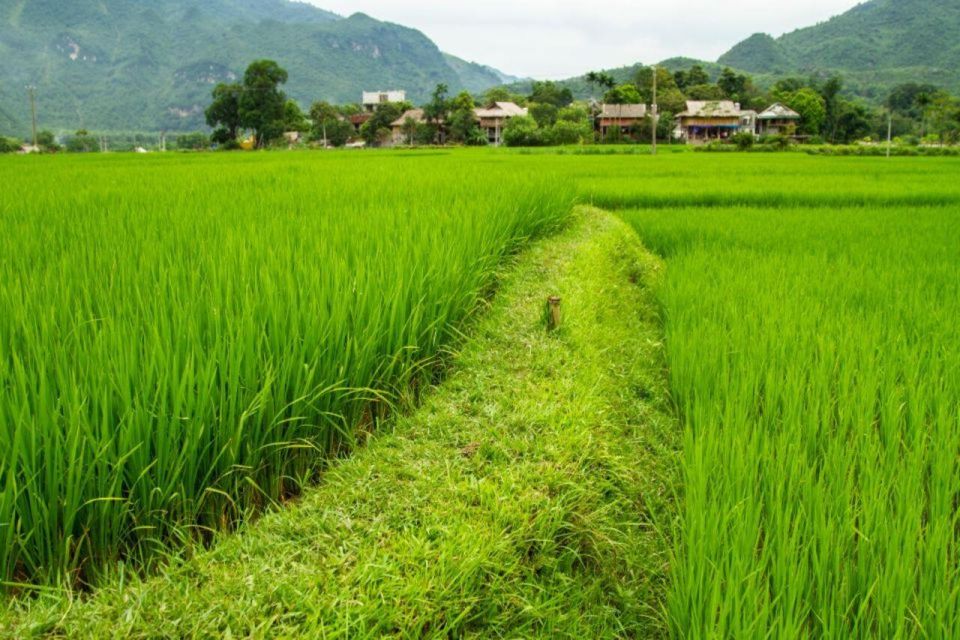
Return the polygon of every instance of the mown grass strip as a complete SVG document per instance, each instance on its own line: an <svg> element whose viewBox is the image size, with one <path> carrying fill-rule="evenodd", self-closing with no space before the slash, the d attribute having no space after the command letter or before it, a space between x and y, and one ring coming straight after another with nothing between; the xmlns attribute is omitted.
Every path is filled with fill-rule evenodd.
<svg viewBox="0 0 960 640"><path fill-rule="evenodd" d="M595 210L580 210L573 225L559 236L536 243L505 276L498 297L456 359L454 372L412 416L399 418L352 458L339 463L299 505L272 515L163 576L124 587L105 588L89 603L42 595L25 609L9 611L3 629L7 634L82 637L252 637L276 636L342 638L550 637L559 638L652 637L665 632L661 614L669 542L656 525L673 519L677 433L669 412L660 328L652 287L661 274L659 263L642 251L635 234L621 221ZM542 308L549 294L563 298L563 326L553 333L545 331Z"/></svg>

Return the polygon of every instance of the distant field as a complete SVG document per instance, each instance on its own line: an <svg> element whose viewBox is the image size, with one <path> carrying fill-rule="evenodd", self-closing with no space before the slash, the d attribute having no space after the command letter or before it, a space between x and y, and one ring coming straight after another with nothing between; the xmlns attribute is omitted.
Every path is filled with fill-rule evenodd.
<svg viewBox="0 0 960 640"><path fill-rule="evenodd" d="M116 562L147 563L169 544L205 539L263 505L292 495L321 468L322 457L350 444L358 427L369 429L387 404L433 376L433 363L491 285L499 261L527 238L558 225L569 212L573 193L558 179L427 155L393 157L299 155L7 158L0 162L0 326L0 581L49 583L89 581Z"/></svg>
<svg viewBox="0 0 960 640"><path fill-rule="evenodd" d="M578 154L576 150L335 153L0 159L0 309L0 397L0 577L8 581L50 583L93 579L119 560L138 566L168 548L205 539L269 502L294 493L382 412L381 394L395 399L431 380L436 362L493 284L498 264L530 236L547 233L565 220L573 198L617 211L667 266L659 292L673 404L684 425L679 520L661 525L673 549L661 624L674 637L960 637L960 201L959 160L946 158L825 158L794 154L697 154L667 149L659 156Z"/></svg>

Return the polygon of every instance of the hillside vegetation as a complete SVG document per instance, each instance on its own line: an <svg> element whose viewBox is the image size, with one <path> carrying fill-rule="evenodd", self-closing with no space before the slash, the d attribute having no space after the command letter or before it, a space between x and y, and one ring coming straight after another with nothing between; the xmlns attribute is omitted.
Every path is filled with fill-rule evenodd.
<svg viewBox="0 0 960 640"><path fill-rule="evenodd" d="M80 129L137 130L193 130L203 125L203 112L215 83L235 80L252 59L275 58L291 75L286 92L305 105L320 99L341 102L358 102L361 91L404 87L412 100L424 100L437 83L479 91L510 79L489 68L446 57L431 40L418 31L357 14L345 19L309 5L281 0L162 0L155 2L120 0L0 0L0 59L18 61L0 65L0 127L4 127L4 111L20 128L3 132L23 134L30 115L22 87L37 84L42 126L68 131Z"/></svg>
<svg viewBox="0 0 960 640"><path fill-rule="evenodd" d="M860 93L869 94L873 90L910 80L929 82L954 90L960 88L960 4L953 0L872 0L826 22L794 31L776 39L766 34L756 34L738 44L720 58L719 63L756 73L788 74L801 72L840 71Z"/></svg>

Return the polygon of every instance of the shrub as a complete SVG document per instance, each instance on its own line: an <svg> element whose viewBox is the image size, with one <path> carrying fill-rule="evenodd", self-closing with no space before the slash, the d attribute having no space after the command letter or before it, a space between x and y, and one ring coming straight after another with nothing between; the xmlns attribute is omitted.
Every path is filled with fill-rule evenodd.
<svg viewBox="0 0 960 640"><path fill-rule="evenodd" d="M21 147L21 143L16 139L0 136L0 153L13 153L19 151Z"/></svg>
<svg viewBox="0 0 960 640"><path fill-rule="evenodd" d="M210 138L206 135L200 132L196 132L181 135L177 137L176 142L177 149L184 150L202 150L210 148Z"/></svg>
<svg viewBox="0 0 960 640"><path fill-rule="evenodd" d="M735 134L731 139L731 141L739 150L744 151L751 149L754 145L756 141L755 137L752 133L744 132Z"/></svg>

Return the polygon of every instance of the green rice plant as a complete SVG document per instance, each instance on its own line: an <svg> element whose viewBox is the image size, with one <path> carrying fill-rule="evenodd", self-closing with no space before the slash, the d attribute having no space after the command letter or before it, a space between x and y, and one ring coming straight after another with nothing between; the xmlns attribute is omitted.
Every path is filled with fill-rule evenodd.
<svg viewBox="0 0 960 640"><path fill-rule="evenodd" d="M408 391L431 381L438 361L494 283L498 263L527 239L562 223L570 209L573 192L559 177L542 177L518 168L482 166L468 156L456 163L427 155L255 154L153 157L29 158L0 163L0 371L0 580L7 584L91 584L120 564L146 568L172 547L202 543L266 506L288 499L323 469L325 458L344 453Z"/></svg>
<svg viewBox="0 0 960 640"><path fill-rule="evenodd" d="M674 637L787 638L881 638L960 637L960 351L960 205L915 208L657 209L623 212L649 246L667 257L667 276L660 291L673 396L684 421L684 503L678 528L665 613ZM897 193L896 181L884 190Z"/></svg>

